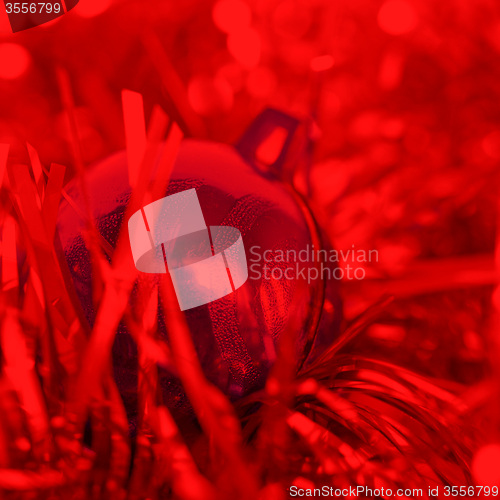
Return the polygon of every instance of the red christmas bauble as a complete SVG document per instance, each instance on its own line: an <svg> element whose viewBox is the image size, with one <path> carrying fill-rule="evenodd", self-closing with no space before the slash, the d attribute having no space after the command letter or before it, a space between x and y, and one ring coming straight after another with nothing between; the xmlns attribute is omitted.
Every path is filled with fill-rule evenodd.
<svg viewBox="0 0 500 500"><path fill-rule="evenodd" d="M313 279L304 287L298 281L319 264L314 257L322 247L320 234L304 201L281 177L298 121L274 110L268 110L260 115L236 147L188 138L182 142L174 167L166 196L195 188L207 226L230 226L239 230L244 244L248 268L248 280L232 293L212 302L184 311L203 368L207 378L234 399L262 387L275 358L278 342L291 316L296 324L296 357L298 366L311 361L337 334L340 317L340 305L336 280ZM100 235L114 248L127 205L131 192L125 151L121 152L97 164L89 170L86 180L93 216ZM62 204L58 224L62 248L79 298L88 321L92 324L95 314L92 298L93 278L90 256L83 239L84 222L72 205L84 206L80 189L76 181L67 186L67 192L74 202ZM133 413L137 395L137 350L124 323L117 332L113 353L115 376L128 410ZM279 126L288 134L275 161L265 167L258 165L255 156L256 150ZM176 377L165 370L161 372L161 384L166 402L172 410L185 410L188 406L182 387ZM158 330L167 339L164 314L158 309ZM139 274L139 279L155 279L154 275ZM136 289L130 299L133 308ZM330 306L324 310L325 296Z"/></svg>

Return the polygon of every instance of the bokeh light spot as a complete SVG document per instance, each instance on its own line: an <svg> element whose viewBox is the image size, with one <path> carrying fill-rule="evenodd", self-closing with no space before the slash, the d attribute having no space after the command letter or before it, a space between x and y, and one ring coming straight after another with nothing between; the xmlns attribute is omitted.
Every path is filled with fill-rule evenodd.
<svg viewBox="0 0 500 500"><path fill-rule="evenodd" d="M312 59L310 65L312 71L319 72L328 70L332 68L334 64L334 58L330 55L322 55L324 56L319 56Z"/></svg>
<svg viewBox="0 0 500 500"><path fill-rule="evenodd" d="M493 23L487 32L487 35L488 39L494 48L497 52L500 52L500 21L499 23L498 21Z"/></svg>
<svg viewBox="0 0 500 500"><path fill-rule="evenodd" d="M482 447L475 454L472 464L472 472L477 485L491 486L500 484L500 468L498 465L500 462L500 443L494 443Z"/></svg>
<svg viewBox="0 0 500 500"><path fill-rule="evenodd" d="M249 73L246 84L247 91L252 96L256 98L267 98L274 92L277 86L277 80L274 73L269 68L263 67L258 67Z"/></svg>
<svg viewBox="0 0 500 500"><path fill-rule="evenodd" d="M404 57L399 51L388 51L384 56L381 61L379 69L378 81L380 86L383 90L392 90L397 88L400 84L402 79L404 68Z"/></svg>
<svg viewBox="0 0 500 500"><path fill-rule="evenodd" d="M222 31L228 34L239 30L248 28L251 21L251 11L248 5L244 2L240 0L219 0L214 6L212 13L212 17L215 25Z"/></svg>
<svg viewBox="0 0 500 500"><path fill-rule="evenodd" d="M393 35L402 35L410 32L418 25L418 17L412 5L408 2L404 0L387 0L381 7L378 14L378 23L381 29L387 33Z"/></svg>
<svg viewBox="0 0 500 500"><path fill-rule="evenodd" d="M75 9L75 11L80 17L85 18L90 18L95 17L101 14L107 10L111 4L111 0L83 0L78 3Z"/></svg>
<svg viewBox="0 0 500 500"><path fill-rule="evenodd" d="M276 32L285 38L292 39L302 39L308 32L312 23L312 18L310 8L307 2L297 1L292 2L285 0L276 7L273 17L273 24Z"/></svg>
<svg viewBox="0 0 500 500"><path fill-rule="evenodd" d="M21 45L14 43L2 43L0 46L0 78L6 80L14 80L20 77L28 70L31 60L29 52Z"/></svg>
<svg viewBox="0 0 500 500"><path fill-rule="evenodd" d="M216 78L220 78L225 80L232 88L234 93L239 92L242 88L244 84L244 79L243 70L240 65L235 62L230 63L225 65L218 69L216 74Z"/></svg>
<svg viewBox="0 0 500 500"><path fill-rule="evenodd" d="M196 76L189 81L188 90L188 100L193 109L199 114L203 116L207 116L229 111L232 107L233 103L233 90L227 81L222 78L211 78L207 76Z"/></svg>
<svg viewBox="0 0 500 500"><path fill-rule="evenodd" d="M393 118L386 120L380 124L380 130L382 135L388 138L392 139L396 139L400 138L403 134L405 127L405 125L403 121L397 118Z"/></svg>
<svg viewBox="0 0 500 500"><path fill-rule="evenodd" d="M484 137L481 144L484 152L491 158L496 160L500 159L500 131L497 130L490 133Z"/></svg>
<svg viewBox="0 0 500 500"><path fill-rule="evenodd" d="M492 294L491 298L491 302L494 308L498 310L500 310L500 287L496 287Z"/></svg>
<svg viewBox="0 0 500 500"><path fill-rule="evenodd" d="M380 122L380 115L375 111L366 111L363 113L361 113L354 118L351 124L350 128L351 134L354 138L359 139L368 139L374 137L378 133Z"/></svg>
<svg viewBox="0 0 500 500"><path fill-rule="evenodd" d="M258 64L260 59L261 49L261 40L258 32L251 28L249 28L244 30L231 33L228 37L227 43L230 54L246 69L254 69Z"/></svg>

